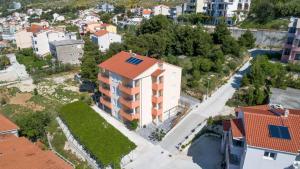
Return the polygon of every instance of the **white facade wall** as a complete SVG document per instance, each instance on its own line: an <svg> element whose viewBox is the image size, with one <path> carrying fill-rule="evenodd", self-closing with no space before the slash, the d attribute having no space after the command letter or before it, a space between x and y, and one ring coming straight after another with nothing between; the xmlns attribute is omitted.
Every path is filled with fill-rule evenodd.
<svg viewBox="0 0 300 169"><path fill-rule="evenodd" d="M164 16L170 15L170 8L166 6L162 5L157 5L159 6L155 6L153 10L153 14L156 15L166 15Z"/></svg>
<svg viewBox="0 0 300 169"><path fill-rule="evenodd" d="M98 42L99 50L102 52L104 52L109 49L110 44L113 43L117 43L115 42L121 43L121 39L122 39L120 35L113 33L108 33L102 36L98 37Z"/></svg>
<svg viewBox="0 0 300 169"><path fill-rule="evenodd" d="M165 70L163 73L163 78L164 76L163 83L164 81L163 94L163 120L167 118L168 118L170 111L176 107L179 103L180 96L181 90L181 74L182 70L181 68L167 63L163 63L163 69Z"/></svg>
<svg viewBox="0 0 300 169"><path fill-rule="evenodd" d="M283 169L291 167L296 157L295 155L281 152L268 150L266 151L278 153L277 154L276 159L274 160L264 158L264 154L265 150L263 149L256 148L250 147L248 145L246 152L243 168L244 169Z"/></svg>
<svg viewBox="0 0 300 169"><path fill-rule="evenodd" d="M27 48L31 48L32 46L32 32L27 32L26 30L22 30L20 31L15 34L16 44L18 48L22 49Z"/></svg>

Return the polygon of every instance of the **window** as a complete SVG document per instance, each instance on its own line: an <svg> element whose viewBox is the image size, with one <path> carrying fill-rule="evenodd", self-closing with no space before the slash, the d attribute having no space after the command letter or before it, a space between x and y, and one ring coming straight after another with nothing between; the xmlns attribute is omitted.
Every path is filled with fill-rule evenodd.
<svg viewBox="0 0 300 169"><path fill-rule="evenodd" d="M295 57L294 61L295 60L300 60L300 54L296 54Z"/></svg>
<svg viewBox="0 0 300 169"><path fill-rule="evenodd" d="M264 154L264 158L274 160L276 159L276 153L265 151Z"/></svg>

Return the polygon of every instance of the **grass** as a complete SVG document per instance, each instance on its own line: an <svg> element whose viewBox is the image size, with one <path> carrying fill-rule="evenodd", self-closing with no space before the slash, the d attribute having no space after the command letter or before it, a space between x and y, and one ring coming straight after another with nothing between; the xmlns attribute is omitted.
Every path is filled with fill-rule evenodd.
<svg viewBox="0 0 300 169"><path fill-rule="evenodd" d="M112 165L118 168L121 160L122 156L126 155L137 146L111 125L108 123L91 108L86 104L79 101L63 106L59 113L62 119L70 129L72 133L79 142L84 145L89 152L91 152L98 162L104 166Z"/></svg>
<svg viewBox="0 0 300 169"><path fill-rule="evenodd" d="M282 30L286 31L288 28L289 21L288 19L284 19L278 18L280 19L275 19L267 22L265 23L260 23L258 22L254 19L247 19L240 23L239 27L246 29L267 29Z"/></svg>

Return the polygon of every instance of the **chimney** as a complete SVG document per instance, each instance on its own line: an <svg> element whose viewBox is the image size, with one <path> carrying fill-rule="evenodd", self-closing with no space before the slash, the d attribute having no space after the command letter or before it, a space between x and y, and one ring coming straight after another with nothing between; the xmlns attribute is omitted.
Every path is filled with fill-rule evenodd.
<svg viewBox="0 0 300 169"><path fill-rule="evenodd" d="M284 113L284 117L288 117L289 114L289 110L287 109L285 109Z"/></svg>

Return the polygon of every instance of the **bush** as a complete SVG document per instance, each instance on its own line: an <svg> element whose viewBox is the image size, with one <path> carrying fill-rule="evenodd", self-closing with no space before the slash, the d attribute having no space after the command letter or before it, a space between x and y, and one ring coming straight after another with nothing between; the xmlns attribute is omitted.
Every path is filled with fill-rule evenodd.
<svg viewBox="0 0 300 169"><path fill-rule="evenodd" d="M128 123L127 127L131 130L136 130L138 126L138 122L140 122L138 120L134 120L129 122Z"/></svg>

